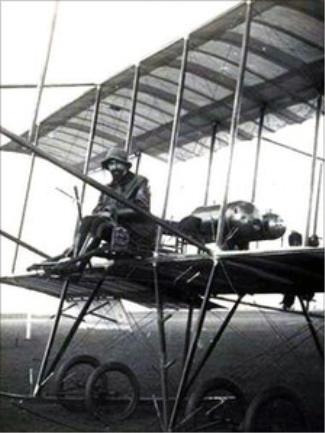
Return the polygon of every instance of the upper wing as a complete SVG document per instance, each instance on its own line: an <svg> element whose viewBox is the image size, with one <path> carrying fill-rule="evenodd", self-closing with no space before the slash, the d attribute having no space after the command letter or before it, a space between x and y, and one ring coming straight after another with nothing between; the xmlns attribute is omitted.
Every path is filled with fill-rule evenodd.
<svg viewBox="0 0 325 433"><path fill-rule="evenodd" d="M274 131L288 124L302 122L311 116L315 108L315 99L323 92L324 54L323 28L324 24L324 0L293 0L287 1L259 0L254 2L239 129L239 139L250 139L256 134L261 110L265 106L264 128L268 131ZM232 108L238 72L245 11L245 3L235 8L189 35L189 48L178 141L175 157L183 160L198 154L206 147L204 137L211 135L213 125L217 123L219 143L226 144L231 118ZM183 45L183 40L180 40L140 62L140 75L133 135L133 152L138 150L164 159L169 147ZM71 103L56 112L43 121L40 126L38 144L43 150L81 170L84 163L96 93L96 89L92 89ZM132 88L135 67L131 67L101 84L101 96L90 169L98 168L104 152L111 146L123 146L126 138L132 101ZM2 148L13 151L25 151L13 141Z"/></svg>

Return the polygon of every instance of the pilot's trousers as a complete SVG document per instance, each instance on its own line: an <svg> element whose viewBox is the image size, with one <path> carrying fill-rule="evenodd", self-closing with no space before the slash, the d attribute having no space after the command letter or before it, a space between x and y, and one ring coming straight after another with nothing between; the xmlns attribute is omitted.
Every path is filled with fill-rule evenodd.
<svg viewBox="0 0 325 433"><path fill-rule="evenodd" d="M112 229L115 224L111 219L102 216L90 215L82 219L80 225L78 232L74 241L74 251L75 255L84 254L84 253L97 248L102 240L110 242L111 238Z"/></svg>

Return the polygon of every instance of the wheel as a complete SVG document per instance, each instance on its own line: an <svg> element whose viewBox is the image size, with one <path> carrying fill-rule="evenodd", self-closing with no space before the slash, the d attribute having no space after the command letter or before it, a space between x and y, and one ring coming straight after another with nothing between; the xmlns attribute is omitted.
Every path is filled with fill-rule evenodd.
<svg viewBox="0 0 325 433"><path fill-rule="evenodd" d="M294 392L284 387L274 387L266 390L256 395L249 406L245 418L244 426L246 432L304 432L309 431L302 402Z"/></svg>
<svg viewBox="0 0 325 433"><path fill-rule="evenodd" d="M192 394L187 402L185 417L194 431L222 431L222 432L238 430L240 424L244 418L246 406L246 401L244 395L238 386L230 380L225 378L216 378L203 382Z"/></svg>
<svg viewBox="0 0 325 433"><path fill-rule="evenodd" d="M106 423L112 421L122 420L130 416L134 411L139 400L140 389L139 384L133 372L126 365L116 362L109 362L97 368L89 377L86 386L86 407L95 417Z"/></svg>
<svg viewBox="0 0 325 433"><path fill-rule="evenodd" d="M62 406L71 411L83 411L86 409L85 402L85 390L87 379L93 370L100 366L100 362L96 358L89 355L79 355L69 359L69 360L61 365L57 373L54 386L55 394Z"/></svg>

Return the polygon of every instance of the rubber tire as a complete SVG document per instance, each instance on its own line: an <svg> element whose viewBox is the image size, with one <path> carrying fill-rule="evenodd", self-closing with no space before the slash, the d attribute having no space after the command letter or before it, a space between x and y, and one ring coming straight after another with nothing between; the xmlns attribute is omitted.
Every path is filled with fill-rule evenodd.
<svg viewBox="0 0 325 433"><path fill-rule="evenodd" d="M87 364L95 369L99 367L100 363L98 359L92 356L88 355L78 355L71 358L64 363L60 366L55 377L54 390L56 396L61 405L67 409L71 411L76 412L84 411L86 408L85 402L81 402L83 403L69 401L64 399L61 394L62 390L62 382L69 371L70 371L76 366L82 364Z"/></svg>
<svg viewBox="0 0 325 433"><path fill-rule="evenodd" d="M257 426L259 411L267 404L278 398L285 399L291 402L296 408L301 417L301 426L298 427L298 430L292 430L295 431L304 432L308 432L309 428L305 412L304 406L297 394L291 390L285 387L280 386L276 386L265 390L256 395L251 402L247 410L244 423L244 432L256 432L262 430L257 430ZM268 432L273 431L268 427L266 427ZM277 429L276 431L282 431ZM288 431L287 429L284 431Z"/></svg>
<svg viewBox="0 0 325 433"><path fill-rule="evenodd" d="M99 378L99 377L107 372L112 371L117 371L125 375L128 379L133 389L134 395L132 402L128 406L126 410L119 414L111 416L111 421L120 421L125 419L132 415L136 408L139 401L140 393L140 386L138 381L136 377L130 368L124 364L117 362L109 362L102 365L92 372L88 379L86 386L86 407L89 412L93 414L97 418L101 419L96 412L96 404L92 397L93 386Z"/></svg>
<svg viewBox="0 0 325 433"><path fill-rule="evenodd" d="M240 426L244 418L247 405L246 399L243 392L241 390L234 382L226 378L218 377L211 379L204 382L196 389L192 393L187 403L185 412L185 416L189 416L194 410L200 406L201 401L205 395L214 390L219 389L226 390L233 394L237 398L242 409L241 419L238 423L238 427ZM193 419L191 427L196 428L196 423Z"/></svg>

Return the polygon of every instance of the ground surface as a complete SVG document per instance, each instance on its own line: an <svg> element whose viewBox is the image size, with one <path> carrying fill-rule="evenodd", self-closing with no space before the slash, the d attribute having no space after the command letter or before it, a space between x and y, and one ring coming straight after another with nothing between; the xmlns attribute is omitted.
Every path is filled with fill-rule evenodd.
<svg viewBox="0 0 325 433"><path fill-rule="evenodd" d="M234 318L199 378L200 382L218 376L232 379L243 391L248 401L263 388L273 385L284 385L295 391L303 401L312 431L324 431L324 399L323 395L324 379L323 367L309 334L305 321L301 316L259 311L257 312L239 312ZM141 384L141 397L160 396L160 390L157 327L154 314L137 313L136 317L138 325L131 329L123 316L113 316L118 318L120 325L108 324L98 320L96 329L91 326L80 329L64 359L80 353L95 354L100 361L117 361L125 363L133 370ZM85 413L72 414L58 404L43 404L18 400L12 401L1 398L0 403L0 431L159 431L159 425L152 402L141 404L131 418L122 423L106 426L94 420ZM26 339L26 320L19 318L1 318L1 390L26 394L32 389L30 382L35 380L42 353L51 323L45 319L34 319L32 326L32 339ZM167 323L167 335L169 359L176 361L169 371L170 396L175 395L179 378L183 352L183 340L187 314L178 311ZM211 339L224 316L225 312L218 310L209 313L200 342L198 355L203 354L203 349ZM73 320L66 318L59 330L60 342ZM315 324L322 334L323 320L316 320ZM52 392L50 383L47 392Z"/></svg>

